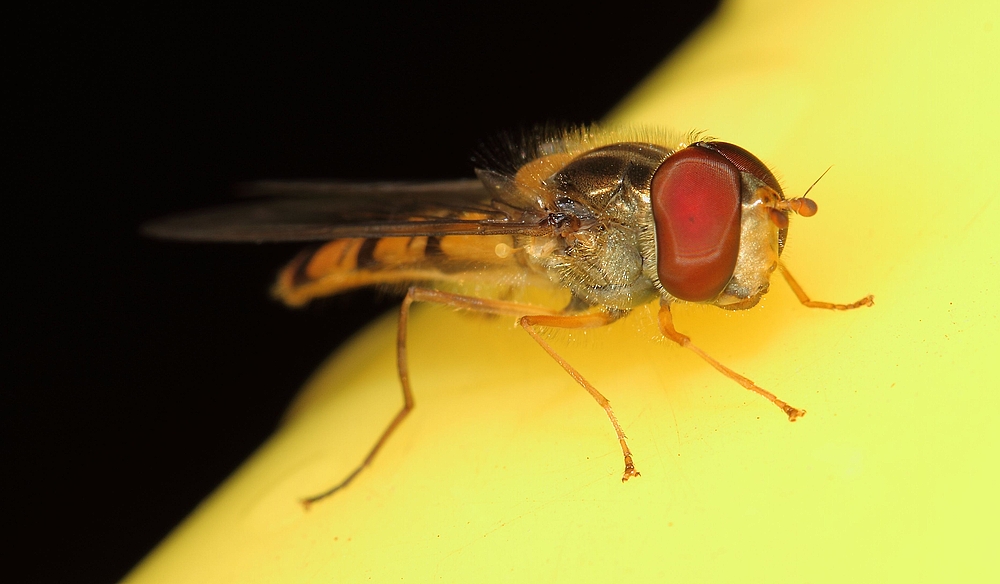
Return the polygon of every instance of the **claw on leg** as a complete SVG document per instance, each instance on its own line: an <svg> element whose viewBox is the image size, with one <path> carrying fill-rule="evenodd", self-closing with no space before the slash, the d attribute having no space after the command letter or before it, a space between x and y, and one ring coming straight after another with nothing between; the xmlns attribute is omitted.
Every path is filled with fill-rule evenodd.
<svg viewBox="0 0 1000 584"><path fill-rule="evenodd" d="M870 294L852 303L846 304L839 304L827 302L811 300L800 285L791 275L783 263L779 263L780 270L784 278L802 305L807 307L834 310L850 310L865 306L870 307L874 305L874 296Z"/></svg>
<svg viewBox="0 0 1000 584"><path fill-rule="evenodd" d="M607 325L614 321L614 317L605 313L591 313L578 315L539 315L522 317L519 322L522 327L555 361L589 393L605 411L615 430L622 450L625 466L622 482L626 482L629 478L641 476L639 472L635 469L631 453L626 442L626 437L608 400L575 369L550 346L535 329L536 326L549 326L563 328L591 328Z"/></svg>

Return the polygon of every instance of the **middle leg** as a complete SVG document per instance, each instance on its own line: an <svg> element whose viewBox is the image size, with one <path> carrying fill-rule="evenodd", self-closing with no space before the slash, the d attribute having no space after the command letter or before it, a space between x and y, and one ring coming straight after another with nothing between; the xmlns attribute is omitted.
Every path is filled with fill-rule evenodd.
<svg viewBox="0 0 1000 584"><path fill-rule="evenodd" d="M577 315L542 315L524 316L518 322L532 338L579 384L590 394L605 411L615 430L623 453L625 467L621 482L641 475L634 467L632 455L626 441L626 437L609 401L573 367L548 344L535 328L539 326L554 327L572 329L601 327L612 323L617 318L606 313L589 313Z"/></svg>

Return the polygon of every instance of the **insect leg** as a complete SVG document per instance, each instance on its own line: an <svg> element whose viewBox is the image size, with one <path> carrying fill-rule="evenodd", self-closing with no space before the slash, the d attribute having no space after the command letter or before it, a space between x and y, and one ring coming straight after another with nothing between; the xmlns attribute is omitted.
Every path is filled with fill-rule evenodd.
<svg viewBox="0 0 1000 584"><path fill-rule="evenodd" d="M413 408L414 400L409 380L406 345L407 329L410 307L414 299L411 291L404 297L400 310L397 333L397 360L398 372L402 388L404 402L403 406L386 428L362 462L345 478L341 482L329 489L319 494L305 498L301 501L306 510L314 503L332 495L347 486L373 459L392 433L401 423Z"/></svg>
<svg viewBox="0 0 1000 584"><path fill-rule="evenodd" d="M526 313L546 312L546 309L535 306L473 297L417 287L410 287L400 307L397 334L397 367L402 388L404 404L363 460L350 474L339 483L326 491L304 499L300 502L308 510L311 505L334 494L345 487L366 467L370 464L391 435L414 407L414 400L409 377L407 351L407 328L411 305L416 301L437 303L456 308L495 314L520 316Z"/></svg>
<svg viewBox="0 0 1000 584"><path fill-rule="evenodd" d="M873 295L869 295L857 301L850 304L837 304L826 302L811 300L794 278L791 275L784 264L779 262L779 267L782 274L786 281L801 303L807 307L828 309L835 310L848 310L857 308L863 306L874 306Z"/></svg>
<svg viewBox="0 0 1000 584"><path fill-rule="evenodd" d="M608 400L544 340L534 327L543 326L566 328L591 328L603 326L612 323L615 318L605 313L592 313L579 315L540 315L524 316L518 322L534 340L579 384L585 389L605 411L615 430L623 453L625 468L622 479L623 483L630 478L640 476L639 472L635 469L631 453L626 442L626 437Z"/></svg>
<svg viewBox="0 0 1000 584"><path fill-rule="evenodd" d="M758 386L754 382L724 366L692 343L689 337L676 331L673 324L670 308L668 303L661 301L658 319L660 330L664 336L676 342L680 345L694 352L720 372L745 388L754 392L764 397L783 410L792 422L804 415L806 411L795 408L778 398L773 394Z"/></svg>

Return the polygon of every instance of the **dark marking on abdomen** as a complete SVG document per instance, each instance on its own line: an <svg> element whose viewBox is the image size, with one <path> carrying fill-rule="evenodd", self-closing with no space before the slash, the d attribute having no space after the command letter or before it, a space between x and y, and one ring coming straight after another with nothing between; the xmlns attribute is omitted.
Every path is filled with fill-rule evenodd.
<svg viewBox="0 0 1000 584"><path fill-rule="evenodd" d="M441 238L438 236L427 236L424 252L424 256L428 258L444 255L441 245Z"/></svg>
<svg viewBox="0 0 1000 584"><path fill-rule="evenodd" d="M294 267L291 280L293 286L298 286L305 285L313 280L307 275L307 269L312 258L316 252L320 249L321 245L313 245L304 249L293 259L292 263Z"/></svg>
<svg viewBox="0 0 1000 584"><path fill-rule="evenodd" d="M358 269L370 269L377 268L380 264L373 255L380 239L365 239L360 247L356 257L356 265Z"/></svg>

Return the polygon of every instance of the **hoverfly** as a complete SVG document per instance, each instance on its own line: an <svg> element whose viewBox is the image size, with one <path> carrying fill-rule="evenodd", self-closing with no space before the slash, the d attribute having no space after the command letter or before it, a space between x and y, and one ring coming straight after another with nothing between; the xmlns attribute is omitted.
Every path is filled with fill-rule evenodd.
<svg viewBox="0 0 1000 584"><path fill-rule="evenodd" d="M272 292L289 306L301 306L314 299L361 287L378 286L405 290L398 321L397 362L404 404L359 465L337 485L302 501L306 507L344 488L369 464L414 406L407 360L407 323L412 302L431 302L464 310L517 317L518 324L604 409L616 433L624 458L623 482L638 475L624 433L607 399L551 347L538 330L547 327L578 329L608 325L647 303L659 301L658 324L663 335L694 352L724 375L775 404L793 421L806 414L713 359L674 328L670 308L677 303L705 303L729 310L751 309L768 290L770 275L778 269L804 306L840 310L874 305L871 294L849 305L812 301L779 260L787 239L790 213L807 217L816 213L816 203L804 196L786 199L774 175L759 159L737 145L691 135L676 143L636 132L608 131L591 127L508 141L506 155L494 155L476 170L477 179L427 183L257 182L248 187L257 200L158 221L144 228L149 235L178 240L246 242L309 241L324 242L300 253L280 274ZM562 294L559 304L523 301L528 290Z"/></svg>

